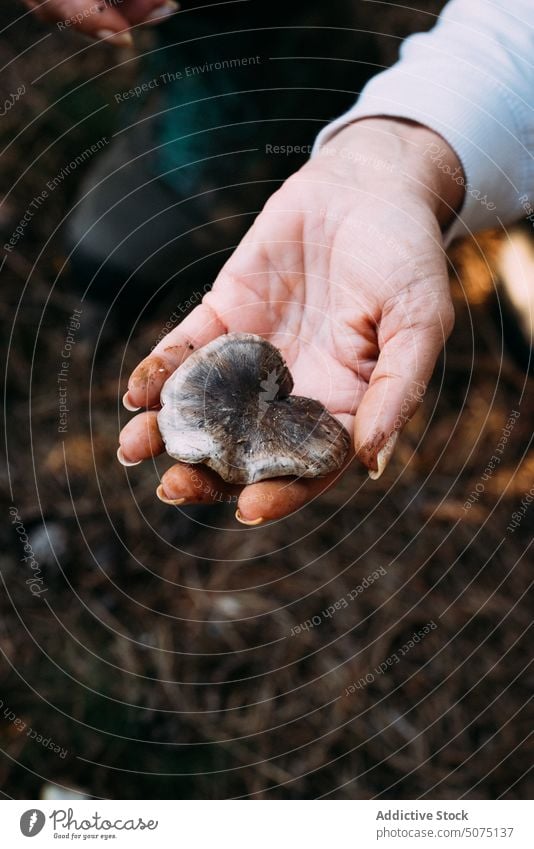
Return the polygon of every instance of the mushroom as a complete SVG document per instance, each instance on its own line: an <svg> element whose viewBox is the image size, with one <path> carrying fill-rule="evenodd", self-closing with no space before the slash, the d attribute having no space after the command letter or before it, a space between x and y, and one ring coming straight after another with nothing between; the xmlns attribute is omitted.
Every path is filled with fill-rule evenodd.
<svg viewBox="0 0 534 849"><path fill-rule="evenodd" d="M203 463L213 469L228 483L248 484L278 476L321 477L342 467L350 446L350 438L345 428L317 400L291 395L294 380L278 349L256 334L232 333L218 338L192 354L164 384L161 394L162 409L158 414L158 424L168 455L184 463Z"/></svg>

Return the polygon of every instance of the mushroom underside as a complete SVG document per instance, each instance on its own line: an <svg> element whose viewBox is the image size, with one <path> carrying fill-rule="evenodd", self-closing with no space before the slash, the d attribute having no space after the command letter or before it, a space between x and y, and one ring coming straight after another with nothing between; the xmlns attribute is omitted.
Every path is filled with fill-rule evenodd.
<svg viewBox="0 0 534 849"><path fill-rule="evenodd" d="M169 455L184 463L203 463L213 469L227 482L245 484L280 476L322 477L342 467L349 449L350 439L346 430L318 401L289 394L294 383L280 352L263 338L248 334L232 334L216 340L193 354L167 381L162 391L162 409L158 415L158 424Z"/></svg>

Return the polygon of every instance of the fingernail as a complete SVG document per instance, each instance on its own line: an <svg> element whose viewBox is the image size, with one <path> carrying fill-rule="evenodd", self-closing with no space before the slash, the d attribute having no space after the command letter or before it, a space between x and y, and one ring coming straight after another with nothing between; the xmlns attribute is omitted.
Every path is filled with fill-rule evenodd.
<svg viewBox="0 0 534 849"><path fill-rule="evenodd" d="M378 470L368 470L369 479L377 480L381 477L389 462L395 448L398 438L399 433L396 431L390 435L383 446L378 453L376 459Z"/></svg>
<svg viewBox="0 0 534 849"><path fill-rule="evenodd" d="M128 467L135 466L141 463L143 460L135 461L130 461L125 458L120 445L117 451L117 459L123 466Z"/></svg>
<svg viewBox="0 0 534 849"><path fill-rule="evenodd" d="M135 412L139 411L142 407L132 405L129 401L128 398L129 392L128 394L128 390L124 395L122 399L122 403L125 409L131 412Z"/></svg>
<svg viewBox="0 0 534 849"><path fill-rule="evenodd" d="M235 518L241 523L248 526L255 526L259 525L265 521L263 517L259 517L254 520L246 520L242 515L238 508L235 514Z"/></svg>
<svg viewBox="0 0 534 849"><path fill-rule="evenodd" d="M166 504L171 505L175 505L177 506L185 503L187 498L170 499L165 496L163 487L160 483L156 491L156 495L159 500Z"/></svg>
<svg viewBox="0 0 534 849"><path fill-rule="evenodd" d="M141 23L145 24L158 23L176 12L180 7L178 3L173 0L168 0L164 4L152 10Z"/></svg>
<svg viewBox="0 0 534 849"><path fill-rule="evenodd" d="M96 31L96 37L101 40L105 40L106 42L117 46L132 47L133 45L133 40L131 34L128 32L123 32L117 33L108 29L104 29Z"/></svg>

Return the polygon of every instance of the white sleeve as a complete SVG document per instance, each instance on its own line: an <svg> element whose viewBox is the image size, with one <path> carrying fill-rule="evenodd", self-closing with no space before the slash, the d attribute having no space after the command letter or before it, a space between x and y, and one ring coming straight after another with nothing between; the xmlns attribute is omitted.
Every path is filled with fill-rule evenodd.
<svg viewBox="0 0 534 849"><path fill-rule="evenodd" d="M314 153L340 129L356 119L379 115L411 119L427 126L442 136L455 151L462 164L466 181L465 199L459 215L447 232L447 242L467 232L509 223L534 211L528 196L534 194L534 0L452 0L446 6L431 32L413 35L403 43L399 61L391 68L375 76L364 88L354 107L322 130L314 145Z"/></svg>

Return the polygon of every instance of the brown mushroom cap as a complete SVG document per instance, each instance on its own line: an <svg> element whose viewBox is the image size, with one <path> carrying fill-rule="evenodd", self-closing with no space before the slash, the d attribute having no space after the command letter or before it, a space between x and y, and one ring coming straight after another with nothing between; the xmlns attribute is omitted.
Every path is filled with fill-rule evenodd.
<svg viewBox="0 0 534 849"><path fill-rule="evenodd" d="M183 463L204 463L216 471L224 480L232 483L247 484L279 476L321 477L341 467L349 450L350 438L345 428L316 400L290 395L293 385L292 377L278 349L262 338L252 334L235 333L222 336L192 354L164 384L161 394L162 408L158 415L158 423L168 454Z"/></svg>

